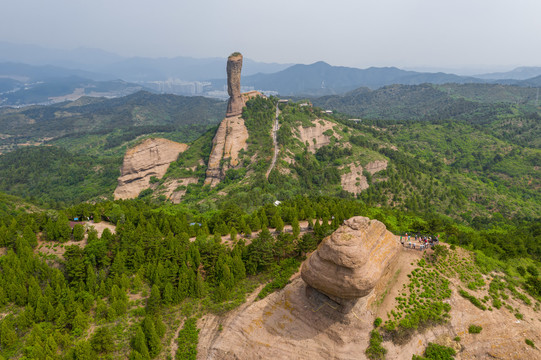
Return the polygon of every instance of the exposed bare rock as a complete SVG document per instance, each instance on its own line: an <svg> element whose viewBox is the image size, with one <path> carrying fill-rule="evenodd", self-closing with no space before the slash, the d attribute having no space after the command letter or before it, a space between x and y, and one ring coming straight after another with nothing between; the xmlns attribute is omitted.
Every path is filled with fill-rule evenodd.
<svg viewBox="0 0 541 360"><path fill-rule="evenodd" d="M221 123L213 140L213 147L209 158L208 167L206 173L205 185L211 185L212 188L219 183L225 176L225 172L231 167L238 165L238 154L241 149L246 149L246 142L248 138L248 132L243 119L239 116L233 117L226 117ZM223 162L223 160L229 159L229 164Z"/></svg>
<svg viewBox="0 0 541 360"><path fill-rule="evenodd" d="M365 167L365 169L373 175L374 174L377 172L384 170L387 168L388 162L385 160L377 160L367 164Z"/></svg>
<svg viewBox="0 0 541 360"><path fill-rule="evenodd" d="M234 53L228 57L227 66L227 75L228 93L230 97L227 108L226 117L233 116L237 116L242 114L242 109L245 105L244 100L241 94L241 82L240 84L243 56L239 53Z"/></svg>
<svg viewBox="0 0 541 360"><path fill-rule="evenodd" d="M373 321L370 311L363 309L345 314L335 311L337 304L325 296L308 287L298 276L284 289L260 301L248 303L229 317L221 321L213 315L207 315L197 325L201 328L197 359L351 359L359 359L368 345L369 333ZM218 331L220 323L222 331Z"/></svg>
<svg viewBox="0 0 541 360"><path fill-rule="evenodd" d="M188 145L161 138L149 138L132 148L127 150L121 170L121 175L118 180L118 185L114 193L114 199L125 199L136 198L141 191L149 187L151 175L160 178L165 174L170 163L176 160L179 154L187 149Z"/></svg>
<svg viewBox="0 0 541 360"><path fill-rule="evenodd" d="M209 158L208 167L206 173L205 185L216 186L219 182L225 178L225 174L227 170L238 165L238 154L241 149L246 149L246 142L248 138L248 132L243 119L241 118L242 110L246 101L256 96L262 96L258 91L252 91L247 93L241 94L240 89L240 80L242 64L242 55L239 53L235 53L228 57L227 68L227 72L229 101L226 116L222 121L213 140L213 147Z"/></svg>
<svg viewBox="0 0 541 360"><path fill-rule="evenodd" d="M368 295L376 285L388 267L397 257L401 248L395 236L387 230L384 224L376 220L358 216L345 221L332 235L324 239L316 251L302 264L301 275L304 281L312 287L325 294L334 298L347 299L357 299Z"/></svg>
<svg viewBox="0 0 541 360"><path fill-rule="evenodd" d="M344 190L354 194L358 194L369 187L368 182L366 178L363 174L363 170L367 171L373 175L375 173L386 169L388 162L385 160L377 160L367 164L364 168L362 166L354 164L350 164L350 172L344 173L341 177L341 185Z"/></svg>
<svg viewBox="0 0 541 360"><path fill-rule="evenodd" d="M298 131L298 138L304 143L308 143L308 150L313 153L315 153L317 149L321 148L322 146L329 145L331 137L324 134L322 134L328 130L331 130L335 124L329 121L321 119L318 119L313 122L314 126L306 127L299 126L297 129ZM334 137L340 138L339 134L335 134Z"/></svg>
<svg viewBox="0 0 541 360"><path fill-rule="evenodd" d="M350 172L346 173L341 176L341 185L344 190L354 194L359 194L362 190L367 189L369 185L366 178L363 174L363 167L352 164L350 167Z"/></svg>
<svg viewBox="0 0 541 360"><path fill-rule="evenodd" d="M191 177L189 178L185 178L174 180L168 181L164 184L166 189L164 194L171 202L176 204L180 203L182 199L186 193L186 188L178 188L182 186L186 187L190 184L198 184L198 177Z"/></svg>

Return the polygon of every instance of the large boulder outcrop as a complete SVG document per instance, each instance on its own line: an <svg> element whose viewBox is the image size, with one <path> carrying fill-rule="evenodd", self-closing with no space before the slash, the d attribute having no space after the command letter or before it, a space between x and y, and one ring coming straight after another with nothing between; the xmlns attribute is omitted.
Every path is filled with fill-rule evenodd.
<svg viewBox="0 0 541 360"><path fill-rule="evenodd" d="M313 288L334 299L354 300L369 295L383 275L398 256L400 249L400 245L395 236L387 230L384 224L376 220L371 220L365 217L358 216L345 221L333 234L323 240L316 251L312 253L302 266L301 271L302 279Z"/></svg>
<svg viewBox="0 0 541 360"><path fill-rule="evenodd" d="M118 180L118 184L114 194L114 199L127 199L136 198L141 191L149 187L151 177L161 178L167 170L171 162L175 161L180 153L185 151L188 147L188 145L161 138L149 138L134 147L127 150L124 159L121 169L121 175Z"/></svg>

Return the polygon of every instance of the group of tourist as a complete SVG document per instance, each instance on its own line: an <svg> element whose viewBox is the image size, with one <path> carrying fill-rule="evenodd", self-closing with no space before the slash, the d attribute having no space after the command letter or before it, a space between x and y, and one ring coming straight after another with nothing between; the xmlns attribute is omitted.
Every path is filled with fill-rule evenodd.
<svg viewBox="0 0 541 360"><path fill-rule="evenodd" d="M429 247L433 248L433 247L439 243L439 235L423 235L418 233L416 234L406 233L400 236L400 241L403 246L406 247L418 250L423 250Z"/></svg>

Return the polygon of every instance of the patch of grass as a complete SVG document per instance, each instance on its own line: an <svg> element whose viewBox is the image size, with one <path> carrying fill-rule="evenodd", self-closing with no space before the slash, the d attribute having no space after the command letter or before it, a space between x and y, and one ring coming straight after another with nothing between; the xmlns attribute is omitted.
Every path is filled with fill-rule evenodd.
<svg viewBox="0 0 541 360"><path fill-rule="evenodd" d="M533 348L535 348L535 346L534 342L530 339L525 339L525 343Z"/></svg>

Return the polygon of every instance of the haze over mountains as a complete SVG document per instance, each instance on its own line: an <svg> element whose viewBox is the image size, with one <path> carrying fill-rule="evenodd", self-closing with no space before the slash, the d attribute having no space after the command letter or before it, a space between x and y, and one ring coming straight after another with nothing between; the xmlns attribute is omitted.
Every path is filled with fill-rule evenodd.
<svg viewBox="0 0 541 360"><path fill-rule="evenodd" d="M123 96L143 89L159 93L168 93L184 95L200 95L226 99L224 69L225 58L209 58L199 59L188 57L162 58L124 57L98 49L81 48L73 50L59 50L27 45L0 42L0 106L46 104L75 99L83 95L113 97ZM434 73L403 70L395 67L373 67L362 69L330 65L321 61L309 65L266 63L246 59L243 70L243 86L245 90L257 90L284 96L318 96L342 94L361 87L376 89L392 84L414 85L426 83L439 84L493 83L532 87L541 86L541 67L520 67L507 72L490 73L473 76L462 76L440 72Z"/></svg>

